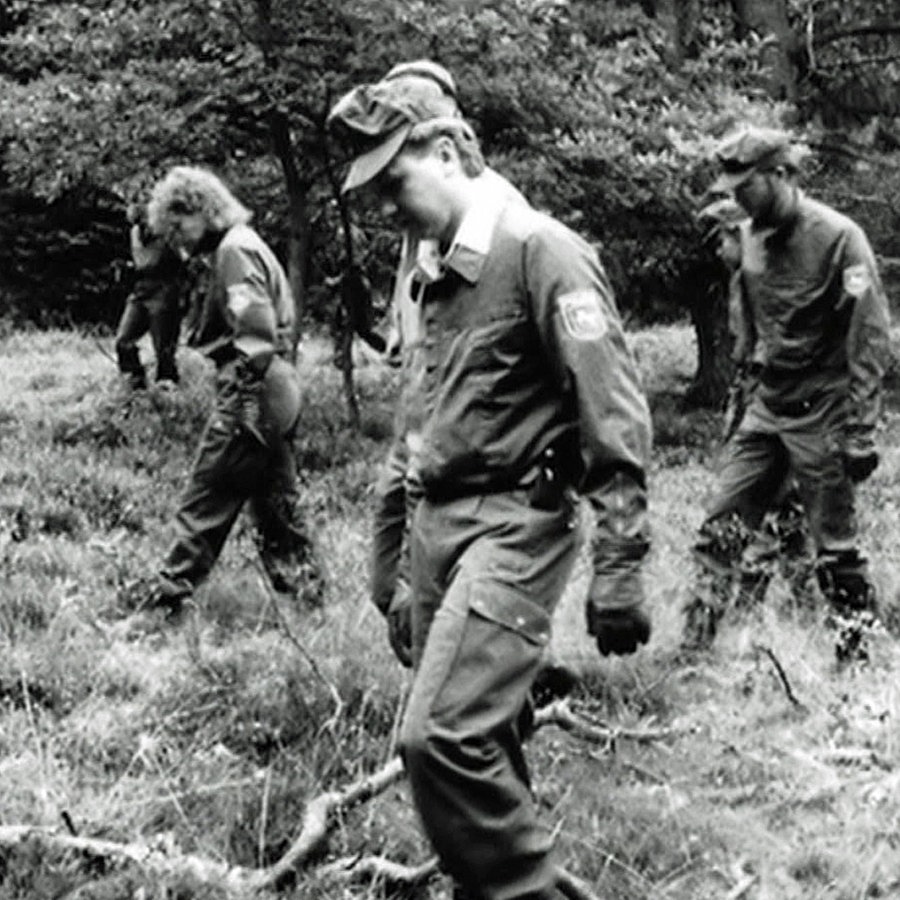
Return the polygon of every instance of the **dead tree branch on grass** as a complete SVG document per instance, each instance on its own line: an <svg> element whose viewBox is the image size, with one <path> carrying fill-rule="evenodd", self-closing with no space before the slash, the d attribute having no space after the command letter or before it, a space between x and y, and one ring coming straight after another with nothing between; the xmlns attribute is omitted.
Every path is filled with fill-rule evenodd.
<svg viewBox="0 0 900 900"><path fill-rule="evenodd" d="M403 779L404 773L400 757L394 757L381 769L341 789L325 792L310 801L304 814L299 834L285 854L271 866L258 868L235 866L179 851L172 841L161 839L127 843L84 837L41 826L0 825L0 848L9 849L34 841L53 850L78 852L91 857L129 862L158 878L190 877L197 883L214 885L228 892L261 892L279 887L306 867L325 847L328 837L343 813L371 799ZM319 876L346 882L377 882L399 887L412 887L426 883L438 873L438 861L432 858L417 866L407 866L380 856L342 858L320 866L315 872ZM596 723L573 711L566 701L557 701L538 711L535 718L535 729L554 724L583 740L611 747L618 738L640 741L659 740L675 733L668 729L634 729L614 728ZM588 884L563 868L557 867L557 887L568 900L598 900Z"/></svg>
<svg viewBox="0 0 900 900"><path fill-rule="evenodd" d="M676 733L671 729L632 729L609 726L591 721L584 716L574 712L567 700L558 700L535 712L535 729L547 725L556 725L574 736L589 742L611 746L619 739L625 739L643 743L661 740L672 736Z"/></svg>

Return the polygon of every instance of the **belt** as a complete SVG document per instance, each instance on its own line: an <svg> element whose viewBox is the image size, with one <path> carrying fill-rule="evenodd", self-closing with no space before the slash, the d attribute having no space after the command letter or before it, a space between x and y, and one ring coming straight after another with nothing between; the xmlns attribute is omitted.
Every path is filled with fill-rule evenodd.
<svg viewBox="0 0 900 900"><path fill-rule="evenodd" d="M788 417L800 417L807 414L824 400L829 395L819 392L803 399L791 401L783 401L776 397L768 398L762 398L762 401L768 409L776 415Z"/></svg>
<svg viewBox="0 0 900 900"><path fill-rule="evenodd" d="M539 460L522 473L514 476L493 478L482 484L473 484L458 480L426 486L425 495L429 501L442 503L473 496L501 493L521 490L528 492L529 506L540 509L553 509L558 507L560 501L565 494L567 486L559 466L559 459L553 448L549 448L540 455Z"/></svg>

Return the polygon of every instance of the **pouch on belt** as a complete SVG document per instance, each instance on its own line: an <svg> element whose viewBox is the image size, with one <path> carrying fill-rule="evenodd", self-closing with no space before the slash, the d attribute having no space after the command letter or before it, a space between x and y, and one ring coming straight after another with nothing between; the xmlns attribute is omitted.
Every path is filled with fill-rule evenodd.
<svg viewBox="0 0 900 900"><path fill-rule="evenodd" d="M268 367L263 379L262 406L267 425L282 435L289 433L295 426L299 415L301 394L298 375L294 366L282 357L275 356Z"/></svg>

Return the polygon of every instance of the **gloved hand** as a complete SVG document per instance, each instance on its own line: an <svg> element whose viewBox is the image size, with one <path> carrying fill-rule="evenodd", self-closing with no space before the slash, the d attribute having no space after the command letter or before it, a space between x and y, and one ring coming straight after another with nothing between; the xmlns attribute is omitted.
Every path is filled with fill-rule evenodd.
<svg viewBox="0 0 900 900"><path fill-rule="evenodd" d="M879 457L870 434L854 432L846 435L843 451L844 468L847 475L854 483L862 482L872 474L879 464Z"/></svg>
<svg viewBox="0 0 900 900"><path fill-rule="evenodd" d="M412 637L411 604L408 597L400 598L395 598L386 614L389 641L394 654L402 665L407 668L412 667Z"/></svg>
<svg viewBox="0 0 900 900"><path fill-rule="evenodd" d="M652 631L651 620L644 608L642 586L639 572L635 570L613 574L595 573L590 587L587 605L587 631L595 638L599 652L604 656L611 654L621 655L634 653L640 644L646 644ZM616 602L624 605L610 606L609 602Z"/></svg>

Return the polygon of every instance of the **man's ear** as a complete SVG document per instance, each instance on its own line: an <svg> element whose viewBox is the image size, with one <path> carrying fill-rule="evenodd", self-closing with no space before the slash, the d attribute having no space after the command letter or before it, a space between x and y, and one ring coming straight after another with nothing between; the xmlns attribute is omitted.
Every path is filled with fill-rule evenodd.
<svg viewBox="0 0 900 900"><path fill-rule="evenodd" d="M451 138L445 135L440 135L437 139L435 146L435 150L439 160L443 163L450 163L458 160L458 155L456 147Z"/></svg>

